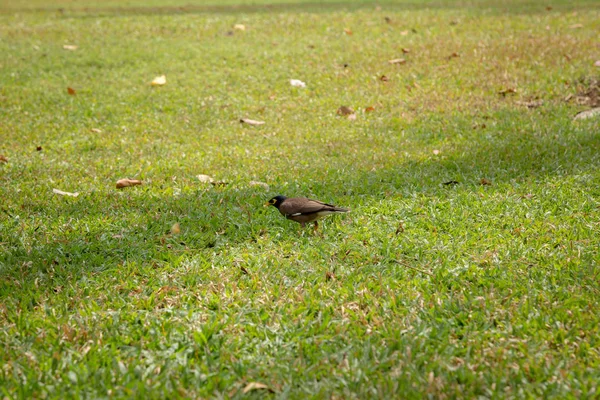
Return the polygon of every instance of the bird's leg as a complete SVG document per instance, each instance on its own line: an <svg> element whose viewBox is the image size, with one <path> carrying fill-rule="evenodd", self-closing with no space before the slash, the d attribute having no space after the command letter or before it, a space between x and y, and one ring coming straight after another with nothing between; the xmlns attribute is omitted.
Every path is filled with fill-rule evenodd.
<svg viewBox="0 0 600 400"><path fill-rule="evenodd" d="M318 228L319 224L318 226L318 221L314 221L314 230L313 228L314 234L318 234L317 235L319 234Z"/></svg>

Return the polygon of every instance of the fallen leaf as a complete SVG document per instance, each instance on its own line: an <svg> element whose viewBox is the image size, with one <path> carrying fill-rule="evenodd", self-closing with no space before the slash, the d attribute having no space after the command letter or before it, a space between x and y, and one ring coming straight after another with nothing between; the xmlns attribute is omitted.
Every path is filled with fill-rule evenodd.
<svg viewBox="0 0 600 400"><path fill-rule="evenodd" d="M403 233L404 231L403 223L401 222L400 222L395 232L395 235L398 235L399 233Z"/></svg>
<svg viewBox="0 0 600 400"><path fill-rule="evenodd" d="M273 390L271 389L266 385L262 383L258 382L252 382L247 384L243 390L243 394L245 394L251 391L264 389L270 391L268 392L273 392Z"/></svg>
<svg viewBox="0 0 600 400"><path fill-rule="evenodd" d="M244 31L246 30L246 26L242 24L235 24L233 27L234 30L239 30Z"/></svg>
<svg viewBox="0 0 600 400"><path fill-rule="evenodd" d="M380 78L381 81L385 82L389 81L389 79L386 75L382 75Z"/></svg>
<svg viewBox="0 0 600 400"><path fill-rule="evenodd" d="M75 89L74 89L70 87L68 87L67 90L68 94L71 95L76 95L76 93Z"/></svg>
<svg viewBox="0 0 600 400"><path fill-rule="evenodd" d="M385 15L384 19L386 23L391 23L392 21L392 19L390 17L386 16Z"/></svg>
<svg viewBox="0 0 600 400"><path fill-rule="evenodd" d="M537 108L543 105L543 100L533 100L531 101L517 101L516 104L519 105L524 106L530 109Z"/></svg>
<svg viewBox="0 0 600 400"><path fill-rule="evenodd" d="M203 183L213 183L214 181L215 180L211 177L207 175L202 174L198 174L200 175L197 175L198 180Z"/></svg>
<svg viewBox="0 0 600 400"><path fill-rule="evenodd" d="M213 185L214 186L223 186L228 184L228 182L222 181L216 181L211 177L207 175L201 174L196 176L198 178L200 182L205 183L209 183Z"/></svg>
<svg viewBox="0 0 600 400"><path fill-rule="evenodd" d="M449 57L448 55L448 59L456 58L460 57L459 53L455 52L453 52Z"/></svg>
<svg viewBox="0 0 600 400"><path fill-rule="evenodd" d="M581 120L590 118L595 117L600 115L600 107L596 108L595 108L577 113L574 118L576 120Z"/></svg>
<svg viewBox="0 0 600 400"><path fill-rule="evenodd" d="M373 106L369 106L365 108L365 112L371 112L375 111L375 107Z"/></svg>
<svg viewBox="0 0 600 400"><path fill-rule="evenodd" d="M290 79L290 82L291 86L298 87L302 87L302 88L306 87L306 83L300 80L294 79Z"/></svg>
<svg viewBox="0 0 600 400"><path fill-rule="evenodd" d="M583 28L584 25L580 23L576 23L578 24L574 24L569 27L572 29L576 29Z"/></svg>
<svg viewBox="0 0 600 400"><path fill-rule="evenodd" d="M396 58L398 59L393 59L388 61L389 64L402 64L406 63L406 59L402 58Z"/></svg>
<svg viewBox="0 0 600 400"><path fill-rule="evenodd" d="M549 11L550 11L554 8L551 6L546 6L546 10Z"/></svg>
<svg viewBox="0 0 600 400"><path fill-rule="evenodd" d="M175 235L180 233L181 232L180 225L178 222L174 224L173 224L170 230L171 234Z"/></svg>
<svg viewBox="0 0 600 400"><path fill-rule="evenodd" d="M79 192L72 193L70 192L61 191L61 190L53 188L53 193L64 196L78 197L79 196Z"/></svg>
<svg viewBox="0 0 600 400"><path fill-rule="evenodd" d="M401 50L403 54L404 53L405 54L410 53L410 49L406 48L402 48Z"/></svg>
<svg viewBox="0 0 600 400"><path fill-rule="evenodd" d="M42 151L42 146L36 146L36 151Z"/></svg>
<svg viewBox="0 0 600 400"><path fill-rule="evenodd" d="M159 76L155 77L151 83L152 86L161 86L166 84L166 76L164 75Z"/></svg>
<svg viewBox="0 0 600 400"><path fill-rule="evenodd" d="M121 179L116 182L116 188L119 189L132 186L141 185L144 183L140 180L134 180L126 178L125 179Z"/></svg>
<svg viewBox="0 0 600 400"><path fill-rule="evenodd" d="M347 28L345 28L344 31L346 35L352 35L353 33L351 29Z"/></svg>
<svg viewBox="0 0 600 400"><path fill-rule="evenodd" d="M63 49L71 51L77 50L76 49L79 47L75 45L69 45L65 44L67 45L63 45Z"/></svg>
<svg viewBox="0 0 600 400"><path fill-rule="evenodd" d="M435 149L434 151L433 149L433 154L435 155L439 155L440 154L440 150Z"/></svg>
<svg viewBox="0 0 600 400"><path fill-rule="evenodd" d="M326 271L325 278L326 281L334 280L335 279L335 275L331 272L330 271Z"/></svg>
<svg viewBox="0 0 600 400"><path fill-rule="evenodd" d="M5 163L9 162L8 161L8 160L5 156L0 154L0 162Z"/></svg>
<svg viewBox="0 0 600 400"><path fill-rule="evenodd" d="M492 185L492 182L489 180L485 178L482 178L480 181L480 185Z"/></svg>
<svg viewBox="0 0 600 400"><path fill-rule="evenodd" d="M450 180L452 181L443 182L442 184L447 186L459 184L459 182L454 180Z"/></svg>
<svg viewBox="0 0 600 400"><path fill-rule="evenodd" d="M516 94L517 92L517 90L516 89L511 87L512 88L507 88L502 90L498 92L500 95L505 96L508 94Z"/></svg>
<svg viewBox="0 0 600 400"><path fill-rule="evenodd" d="M595 61L594 66L599 67L600 67L600 60L596 60L598 61Z"/></svg>
<svg viewBox="0 0 600 400"><path fill-rule="evenodd" d="M102 134L102 130L101 130L97 128L91 128L91 132L100 134L101 132Z"/></svg>
<svg viewBox="0 0 600 400"><path fill-rule="evenodd" d="M345 116L349 115L354 114L354 110L351 108L346 106L342 106L337 110L337 114L340 115Z"/></svg>
<svg viewBox="0 0 600 400"><path fill-rule="evenodd" d="M241 120L240 118L240 123L246 123L246 124L255 126L258 125L262 125L266 123L263 121L254 120L246 118L242 118Z"/></svg>
<svg viewBox="0 0 600 400"><path fill-rule="evenodd" d="M251 186L260 186L268 190L270 188L268 184L263 182L257 181L250 181L249 184Z"/></svg>

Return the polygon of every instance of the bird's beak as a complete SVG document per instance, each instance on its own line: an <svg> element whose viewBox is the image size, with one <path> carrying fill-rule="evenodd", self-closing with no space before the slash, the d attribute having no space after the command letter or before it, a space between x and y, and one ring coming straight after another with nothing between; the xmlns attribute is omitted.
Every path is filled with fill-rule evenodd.
<svg viewBox="0 0 600 400"><path fill-rule="evenodd" d="M267 201L266 204L265 202L263 206L266 207L270 206L272 204Z"/></svg>

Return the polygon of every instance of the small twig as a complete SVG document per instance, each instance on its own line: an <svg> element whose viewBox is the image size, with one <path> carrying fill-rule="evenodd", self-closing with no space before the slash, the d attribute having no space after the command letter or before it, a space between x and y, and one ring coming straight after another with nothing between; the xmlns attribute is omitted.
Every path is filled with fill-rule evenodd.
<svg viewBox="0 0 600 400"><path fill-rule="evenodd" d="M392 260L399 264L404 266L410 269L412 269L418 272L425 274L429 276L433 277L435 276L431 273L417 268L409 265L406 262L397 260Z"/></svg>

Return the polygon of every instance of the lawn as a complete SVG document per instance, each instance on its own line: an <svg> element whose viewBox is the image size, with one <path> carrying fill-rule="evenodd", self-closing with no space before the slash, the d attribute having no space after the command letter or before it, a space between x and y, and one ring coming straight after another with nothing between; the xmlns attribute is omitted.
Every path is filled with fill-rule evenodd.
<svg viewBox="0 0 600 400"><path fill-rule="evenodd" d="M0 161L0 398L326 398L599 398L600 374L600 118L573 119L578 112L600 106L600 4L595 1L329 1L172 1L4 0L0 6ZM325 219L318 235L262 205L276 194L311 197L352 209L352 213ZM116 189L116 181L125 178L142 180L142 185ZM166 85L150 85L154 77L165 75ZM239 123L242 118L263 121L262 126ZM306 82L305 88L291 86L290 78ZM215 184L200 181L199 174L212 176ZM349 116L339 112L341 105L353 109Z"/></svg>

